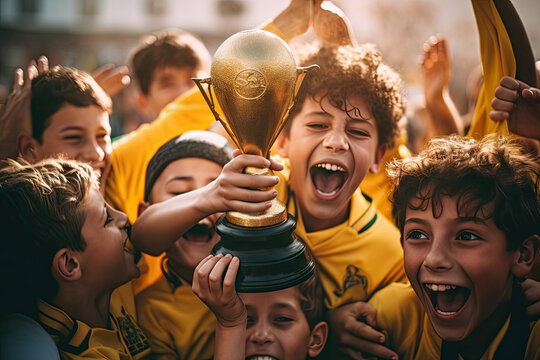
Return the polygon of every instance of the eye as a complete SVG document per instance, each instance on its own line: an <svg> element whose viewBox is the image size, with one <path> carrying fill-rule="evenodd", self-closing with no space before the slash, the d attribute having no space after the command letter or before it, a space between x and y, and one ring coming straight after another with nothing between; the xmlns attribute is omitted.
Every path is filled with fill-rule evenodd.
<svg viewBox="0 0 540 360"><path fill-rule="evenodd" d="M359 129L349 129L348 132L353 135L355 136L368 137L371 135L367 132L363 130Z"/></svg>
<svg viewBox="0 0 540 360"><path fill-rule="evenodd" d="M67 135L69 136L64 136L63 139L64 140L71 143L78 143L82 141L82 136L76 135Z"/></svg>
<svg viewBox="0 0 540 360"><path fill-rule="evenodd" d="M247 326L248 328L254 324L254 320L253 317L249 316L247 318Z"/></svg>
<svg viewBox="0 0 540 360"><path fill-rule="evenodd" d="M461 232L457 235L456 240L470 241L477 240L481 240L481 238L473 233L472 232L464 231L462 232Z"/></svg>
<svg viewBox="0 0 540 360"><path fill-rule="evenodd" d="M421 240L428 239L428 237L423 233L419 231L415 230L412 231L407 234L407 239L417 240Z"/></svg>
<svg viewBox="0 0 540 360"><path fill-rule="evenodd" d="M110 215L108 209L106 213L107 217L106 220L104 224L104 227L108 225L113 219Z"/></svg>
<svg viewBox="0 0 540 360"><path fill-rule="evenodd" d="M328 128L328 125L321 123L309 123L311 124L307 124L307 127L311 129L318 130L324 130Z"/></svg>
<svg viewBox="0 0 540 360"><path fill-rule="evenodd" d="M275 322L281 323L285 323L292 322L293 320L293 319L287 316L279 316L274 319Z"/></svg>
<svg viewBox="0 0 540 360"><path fill-rule="evenodd" d="M97 134L96 136L96 139L99 141L105 141L109 136L109 134L105 133L101 134Z"/></svg>

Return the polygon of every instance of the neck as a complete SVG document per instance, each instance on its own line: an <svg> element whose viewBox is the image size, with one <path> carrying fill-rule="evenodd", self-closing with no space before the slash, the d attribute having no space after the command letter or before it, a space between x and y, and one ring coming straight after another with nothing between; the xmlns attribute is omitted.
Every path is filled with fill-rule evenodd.
<svg viewBox="0 0 540 360"><path fill-rule="evenodd" d="M349 216L350 208L350 204L339 214L329 219L322 219L311 216L308 212L302 212L302 217L305 229L307 233L328 229L343 223L348 220Z"/></svg>
<svg viewBox="0 0 540 360"><path fill-rule="evenodd" d="M105 328L109 328L109 312L111 291L103 295L88 294L88 292L82 291L71 290L69 291L59 291L57 295L52 299L52 304L61 309L74 319L81 321L92 327Z"/></svg>
<svg viewBox="0 0 540 360"><path fill-rule="evenodd" d="M170 259L167 259L167 270L169 271L170 275L178 277L187 282L191 285L193 280L193 275L194 269L188 268Z"/></svg>

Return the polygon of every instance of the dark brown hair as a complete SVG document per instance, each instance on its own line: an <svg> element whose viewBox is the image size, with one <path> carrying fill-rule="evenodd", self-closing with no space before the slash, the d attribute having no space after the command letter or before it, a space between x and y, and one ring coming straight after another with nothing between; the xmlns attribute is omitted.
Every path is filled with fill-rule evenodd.
<svg viewBox="0 0 540 360"><path fill-rule="evenodd" d="M32 80L31 95L31 112L33 137L41 143L43 131L48 127L48 119L59 110L63 104L68 103L78 107L85 107L94 105L106 112L110 113L112 109L112 103L110 98L89 74L80 70L68 67L60 66L55 67L40 74Z"/></svg>
<svg viewBox="0 0 540 360"><path fill-rule="evenodd" d="M479 141L457 136L432 140L425 149L417 156L393 162L388 165L389 176L394 185L392 197L394 218L399 229L403 231L406 209L425 210L431 204L434 217L438 217L442 213L441 196L457 197L456 209L459 216L477 216L483 218L493 218L496 225L506 236L508 250L516 250L525 238L535 234L540 235L540 159L524 152L519 139L492 135ZM419 206L413 206L411 199L419 199Z"/></svg>
<svg viewBox="0 0 540 360"><path fill-rule="evenodd" d="M181 68L186 67L191 68L197 71L210 68L210 56L206 48L202 42L194 36L186 32L176 29L170 29L158 33L149 35L143 38L140 43L131 56L131 65L134 77L138 84L143 94L148 94L149 88L156 69L166 67L172 67Z"/></svg>
<svg viewBox="0 0 540 360"><path fill-rule="evenodd" d="M366 44L359 46L336 46L311 44L303 46L297 54L299 65L304 66L315 64L319 65L320 69L312 71L305 77L295 103L291 109L283 134L288 136L293 119L301 110L305 99L309 96L314 100L320 103L326 98L334 106L348 113L355 110L349 106L352 97L359 96L367 103L375 119L378 135L378 145L387 144L391 147L398 132L398 122L404 114L404 105L401 93L402 84L399 75L388 66L382 63L382 57L372 44Z"/></svg>

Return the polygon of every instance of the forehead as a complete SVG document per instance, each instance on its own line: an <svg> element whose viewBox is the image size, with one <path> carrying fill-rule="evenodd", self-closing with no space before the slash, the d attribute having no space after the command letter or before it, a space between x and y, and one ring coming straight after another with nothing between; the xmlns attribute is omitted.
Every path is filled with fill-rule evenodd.
<svg viewBox="0 0 540 360"><path fill-rule="evenodd" d="M80 206L85 211L86 215L85 224L89 221L96 220L100 218L102 214L105 203L104 199L99 190L95 185L92 185L83 201Z"/></svg>
<svg viewBox="0 0 540 360"><path fill-rule="evenodd" d="M294 118L303 118L312 115L319 115L334 119L359 120L367 121L366 123L375 127L376 123L368 103L362 96L349 96L344 104L341 99L334 99L340 103L336 103L331 99L323 94L319 94L314 97L309 95L305 99L300 112Z"/></svg>
<svg viewBox="0 0 540 360"><path fill-rule="evenodd" d="M479 199L475 199L473 195L467 196L467 193L450 196L442 194L434 194L432 190L427 193L418 193L408 201L405 217L418 216L439 218L444 216L456 218L461 217L476 217L483 220L488 220L492 219L494 208L493 200L486 204L481 204Z"/></svg>
<svg viewBox="0 0 540 360"><path fill-rule="evenodd" d="M173 161L165 168L156 181L162 178L166 180L172 177L177 177L179 176L187 178L204 180L210 178L216 178L222 172L222 166L213 161L196 157L192 157L188 158L183 158Z"/></svg>
<svg viewBox="0 0 540 360"><path fill-rule="evenodd" d="M47 129L50 129L54 131L61 131L69 129L75 129L91 131L102 130L110 131L110 126L108 113L95 105L80 107L68 103L64 103L57 112L50 116L47 122Z"/></svg>
<svg viewBox="0 0 540 360"><path fill-rule="evenodd" d="M277 291L262 293L241 293L239 294L242 300L248 309L254 310L256 312L262 313L281 308L288 308L292 310L301 312L300 298L300 294L297 287L293 287L286 289Z"/></svg>

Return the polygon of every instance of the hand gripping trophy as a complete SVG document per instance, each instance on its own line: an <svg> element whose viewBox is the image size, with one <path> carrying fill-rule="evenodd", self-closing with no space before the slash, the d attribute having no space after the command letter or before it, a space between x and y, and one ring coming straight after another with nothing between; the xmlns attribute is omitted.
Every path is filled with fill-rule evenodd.
<svg viewBox="0 0 540 360"><path fill-rule="evenodd" d="M237 33L226 40L216 51L211 67L211 78L194 79L215 117L224 127L239 149L245 153L269 157L271 148L284 125L289 110L308 70L317 66L298 68L287 44L278 37L268 32L260 30L250 30ZM213 255L230 253L240 259L240 267L236 286L238 292L263 292L279 290L293 286L307 280L313 273L314 265L304 246L293 233L297 222L288 212L283 204L274 199L271 207L262 213L244 213L232 211L221 217L215 228L222 238L212 251ZM268 169L246 168L245 172L256 176L260 174L272 175L272 171ZM213 91L224 115L224 119L215 110ZM208 93L202 85L208 83Z"/></svg>

